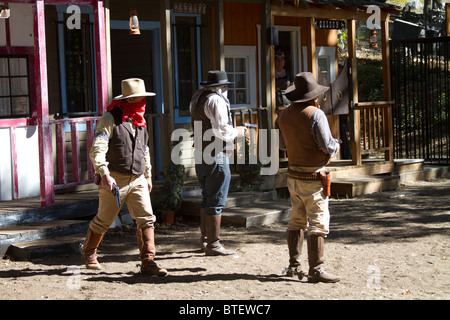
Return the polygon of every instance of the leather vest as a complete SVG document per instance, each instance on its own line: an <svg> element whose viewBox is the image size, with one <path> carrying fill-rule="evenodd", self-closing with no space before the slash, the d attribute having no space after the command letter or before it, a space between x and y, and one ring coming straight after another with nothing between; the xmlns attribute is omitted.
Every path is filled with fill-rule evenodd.
<svg viewBox="0 0 450 320"><path fill-rule="evenodd" d="M234 149L234 142L229 142L227 143L220 139L214 136L210 140L204 139L206 131L212 129L212 125L210 119L206 115L204 109L206 102L210 96L218 94L217 93L206 90L199 95L197 102L192 104L191 111L191 123L194 130L194 134L196 133L195 130L196 127L194 123L197 121L201 121L202 135L202 147L201 151L204 152L206 147L217 140L221 142L221 146L220 151L225 152L230 151ZM231 113L228 105L228 124L232 125ZM212 151L213 152L217 150L214 147ZM211 154L211 156L215 157L215 154ZM198 150L195 151L198 152Z"/></svg>
<svg viewBox="0 0 450 320"><path fill-rule="evenodd" d="M116 107L109 111L114 116L114 122L112 138L109 141L109 147L106 156L106 160L109 162L108 167L110 170L126 174L139 175L144 173L145 169L145 148L148 144L148 133L146 128L138 127L135 128L135 136L133 132L132 124L128 121L122 122L122 111L120 107Z"/></svg>
<svg viewBox="0 0 450 320"><path fill-rule="evenodd" d="M305 104L291 104L288 108L282 111L279 115L277 122L283 136L286 146L288 154L288 162L290 166L317 167L324 166L329 163L330 156L322 151L314 140L310 124L311 118L313 114L317 109L315 106L309 106Z"/></svg>

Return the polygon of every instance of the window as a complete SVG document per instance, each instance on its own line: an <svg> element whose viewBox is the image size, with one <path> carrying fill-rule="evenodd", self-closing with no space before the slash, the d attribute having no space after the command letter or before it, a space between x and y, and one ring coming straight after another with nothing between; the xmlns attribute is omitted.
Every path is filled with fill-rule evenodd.
<svg viewBox="0 0 450 320"><path fill-rule="evenodd" d="M330 57L328 56L319 56L317 62L318 62L319 72L321 72L322 76L327 80L328 83L332 82L330 80Z"/></svg>
<svg viewBox="0 0 450 320"><path fill-rule="evenodd" d="M174 39L174 63L175 75L174 80L175 84L175 88L174 92L175 96L175 106L178 117L190 117L189 106L192 96L199 86L200 78L199 74L200 62L200 16L189 14L173 14L172 19Z"/></svg>
<svg viewBox="0 0 450 320"><path fill-rule="evenodd" d="M249 88L247 77L248 63L247 58L235 58L231 57L229 58L225 58L225 62L228 80L234 84L229 85L228 92L228 97L231 104L250 104L248 90L248 86Z"/></svg>
<svg viewBox="0 0 450 320"><path fill-rule="evenodd" d="M21 116L26 117L30 115L29 75L28 60L28 56L16 55L0 55L0 117L3 118Z"/></svg>
<svg viewBox="0 0 450 320"><path fill-rule="evenodd" d="M232 107L256 107L256 85L257 87L256 78L256 71L255 54L256 48L252 46L225 46L224 53L225 51L225 71L227 72L228 80L234 83L228 86L228 98Z"/></svg>
<svg viewBox="0 0 450 320"><path fill-rule="evenodd" d="M94 69L91 37L93 26L89 21L89 15L82 14L81 22L82 24L80 29L72 29L64 28L64 45L65 73L67 112L68 116L92 115L96 113L95 92L93 79Z"/></svg>

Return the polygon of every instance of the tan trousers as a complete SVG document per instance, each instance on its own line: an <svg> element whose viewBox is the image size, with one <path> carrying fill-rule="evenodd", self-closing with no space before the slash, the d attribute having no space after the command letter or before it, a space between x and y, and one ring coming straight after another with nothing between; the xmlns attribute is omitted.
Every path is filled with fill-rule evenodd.
<svg viewBox="0 0 450 320"><path fill-rule="evenodd" d="M156 218L153 212L146 180L143 175L139 176L133 175L128 175L115 172L111 172L111 176L115 179L120 190L120 196L122 205L126 202L129 211L131 216L136 222L138 228L154 227L154 223ZM99 234L105 233L113 223L120 210L117 205L115 196L107 189L99 187L99 206L97 215L93 219L90 224L92 231Z"/></svg>
<svg viewBox="0 0 450 320"><path fill-rule="evenodd" d="M324 197L322 182L319 180L300 180L288 176L288 180L287 183L290 194L292 209L290 220L287 227L288 230L307 230L309 234L326 235L329 233L329 224L330 216L328 206L328 197Z"/></svg>

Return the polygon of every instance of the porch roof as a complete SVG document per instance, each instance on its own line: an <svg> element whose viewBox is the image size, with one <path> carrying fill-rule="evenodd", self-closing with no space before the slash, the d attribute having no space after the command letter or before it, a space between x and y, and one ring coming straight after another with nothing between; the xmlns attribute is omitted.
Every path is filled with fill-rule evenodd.
<svg viewBox="0 0 450 320"><path fill-rule="evenodd" d="M401 7L391 4L386 3L386 0L285 0L283 1L277 1L282 5L301 7L305 8L309 5L330 6L339 7L343 9L355 8L360 9L366 10L368 6L373 5L380 7L381 10L390 12L391 13L401 13Z"/></svg>

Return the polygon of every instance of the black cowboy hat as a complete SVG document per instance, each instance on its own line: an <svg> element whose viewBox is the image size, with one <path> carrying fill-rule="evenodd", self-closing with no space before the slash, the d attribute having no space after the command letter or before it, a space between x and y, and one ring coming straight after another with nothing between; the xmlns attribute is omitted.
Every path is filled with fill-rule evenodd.
<svg viewBox="0 0 450 320"><path fill-rule="evenodd" d="M329 89L329 87L323 86L318 84L313 74L309 72L303 72L296 75L293 85L287 88L285 92L286 98L292 102L304 102L312 100L318 97Z"/></svg>
<svg viewBox="0 0 450 320"><path fill-rule="evenodd" d="M208 73L207 80L200 83L202 86L209 87L224 85L232 84L234 82L229 82L227 77L227 73L224 71L215 70L213 71L209 71Z"/></svg>

